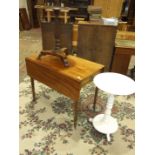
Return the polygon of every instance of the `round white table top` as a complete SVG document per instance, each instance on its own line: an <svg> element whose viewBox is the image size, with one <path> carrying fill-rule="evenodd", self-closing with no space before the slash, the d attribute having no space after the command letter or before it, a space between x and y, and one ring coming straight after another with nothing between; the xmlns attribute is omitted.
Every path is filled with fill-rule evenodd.
<svg viewBox="0 0 155 155"><path fill-rule="evenodd" d="M135 91L135 81L128 77L124 75L118 73L108 72L104 72L106 73L101 73L95 76L93 81L96 86L100 89L108 93L115 95L129 95L134 93Z"/></svg>

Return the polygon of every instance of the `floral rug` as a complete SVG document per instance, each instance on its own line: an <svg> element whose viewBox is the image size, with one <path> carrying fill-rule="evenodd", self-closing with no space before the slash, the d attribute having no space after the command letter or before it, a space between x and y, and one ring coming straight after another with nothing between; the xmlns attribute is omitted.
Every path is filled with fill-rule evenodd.
<svg viewBox="0 0 155 155"><path fill-rule="evenodd" d="M134 112L134 103L135 99L134 94L129 96L116 96L114 106L112 112L112 116L116 118L119 124L119 128L117 132L111 135L111 141L107 142L105 135L98 132L93 128L92 124L88 120L89 118L94 116L99 113L103 113L105 108L107 97L106 93L100 91L97 99L96 112L93 112L92 108L92 104L94 95L95 87L93 83L88 84L81 90L80 107L81 111L78 116L78 124L76 129L74 129L73 124L73 112L72 108L73 104L73 101L52 89L36 81L35 82L36 93L37 101L32 103L32 98L30 81L27 76L21 84L20 82L20 103L19 107L20 113L20 131L19 135L20 155L134 155L135 140L134 121L135 117Z"/></svg>

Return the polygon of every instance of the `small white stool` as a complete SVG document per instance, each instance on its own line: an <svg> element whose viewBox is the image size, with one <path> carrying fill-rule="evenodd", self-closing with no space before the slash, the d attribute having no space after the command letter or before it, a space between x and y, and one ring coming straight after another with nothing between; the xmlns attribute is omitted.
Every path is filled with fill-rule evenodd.
<svg viewBox="0 0 155 155"><path fill-rule="evenodd" d="M134 93L135 81L130 78L124 75L116 73L110 72L106 72L104 73L103 73L96 75L93 81L96 86L96 89L98 89L98 88L108 93L109 93L108 98L108 100L106 106L105 114L100 114L96 115L92 120L92 118L88 119L93 123L94 128L101 133L103 133L107 135L107 140L110 141L110 134L116 132L118 128L118 124L116 119L111 116L111 110L113 106L114 102L114 95L129 95ZM94 101L94 106L96 103L96 98ZM97 95L95 92L95 99ZM97 90L95 91L98 92ZM95 107L94 108L95 110Z"/></svg>

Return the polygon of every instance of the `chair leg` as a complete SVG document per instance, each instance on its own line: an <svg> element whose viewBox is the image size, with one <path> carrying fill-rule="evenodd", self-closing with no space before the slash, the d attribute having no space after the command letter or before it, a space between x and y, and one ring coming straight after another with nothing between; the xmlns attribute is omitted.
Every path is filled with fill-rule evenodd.
<svg viewBox="0 0 155 155"><path fill-rule="evenodd" d="M78 112L78 101L75 101L74 106L74 128L76 129L77 124Z"/></svg>
<svg viewBox="0 0 155 155"><path fill-rule="evenodd" d="M36 100L35 95L35 91L34 80L31 76L31 83L32 91L33 101L35 101Z"/></svg>
<svg viewBox="0 0 155 155"><path fill-rule="evenodd" d="M93 107L94 112L96 108L96 104L98 92L98 88L96 86L95 91L95 93L93 106Z"/></svg>

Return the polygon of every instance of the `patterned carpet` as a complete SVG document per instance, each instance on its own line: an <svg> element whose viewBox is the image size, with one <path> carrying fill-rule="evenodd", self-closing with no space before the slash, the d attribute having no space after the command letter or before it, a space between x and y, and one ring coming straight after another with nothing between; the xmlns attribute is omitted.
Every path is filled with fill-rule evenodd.
<svg viewBox="0 0 155 155"><path fill-rule="evenodd" d="M112 113L113 117L117 118L119 124L119 128L117 132L111 135L111 142L107 142L105 135L98 132L94 129L92 125L88 120L89 117L94 117L97 113L101 113L104 111L107 98L107 96L104 92L100 91L98 96L97 103L97 112L95 113L91 110L94 93L95 88L93 83L86 85L81 91L81 111L78 118L78 125L76 131L73 127L73 113L72 106L73 102L68 98L40 83L35 81L37 100L36 102L32 102L32 98L31 91L30 81L27 76L20 84L20 141L19 139L20 147L20 155L134 155L134 147L135 143L134 139L135 135L134 126L134 103L135 99L134 95L126 96L116 96L114 105Z"/></svg>
<svg viewBox="0 0 155 155"><path fill-rule="evenodd" d="M20 155L134 155L134 147L135 143L134 138L135 134L134 127L134 95L123 97L117 96L115 102L112 113L113 117L117 118L119 124L119 128L117 132L111 135L111 142L108 143L104 134L101 134L96 131L88 120L88 118L93 116L104 111L107 97L105 93L99 91L99 95L97 101L97 111L95 114L92 110L92 103L94 95L94 87L93 83L85 86L81 91L81 111L79 114L77 130L74 130L73 125L73 115L72 106L73 102L68 98L47 87L39 82L35 82L36 86L37 102L33 104L32 99L30 81L28 77L26 77L25 61L25 57L33 53L39 53L42 48L41 41L41 33L40 29L33 29L29 31L21 31L19 41L19 55L20 63L19 61L20 71L20 103L19 107L20 113L20 136L19 140L20 148Z"/></svg>

